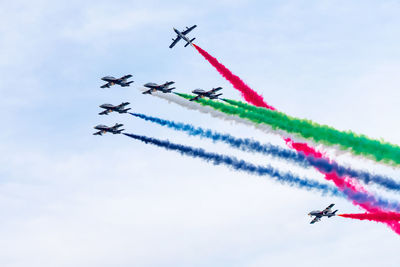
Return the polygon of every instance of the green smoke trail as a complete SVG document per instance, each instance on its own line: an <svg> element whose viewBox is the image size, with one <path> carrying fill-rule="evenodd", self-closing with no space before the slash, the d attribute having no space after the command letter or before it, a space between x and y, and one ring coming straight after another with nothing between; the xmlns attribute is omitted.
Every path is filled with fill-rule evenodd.
<svg viewBox="0 0 400 267"><path fill-rule="evenodd" d="M258 124L262 123L270 126L276 130L282 130L305 138L310 139L328 146L338 145L343 150L347 150L356 155L367 157L376 161L394 165L400 165L400 147L390 143L372 139L364 135L360 135L356 134L351 131L340 131L326 125L321 125L309 120L291 117L281 112L269 110L264 108L257 107L238 101L224 99L228 104L207 99L199 99L197 102L205 106L209 106L215 109L231 115L235 115ZM187 99L192 98L192 95L176 93L180 96Z"/></svg>

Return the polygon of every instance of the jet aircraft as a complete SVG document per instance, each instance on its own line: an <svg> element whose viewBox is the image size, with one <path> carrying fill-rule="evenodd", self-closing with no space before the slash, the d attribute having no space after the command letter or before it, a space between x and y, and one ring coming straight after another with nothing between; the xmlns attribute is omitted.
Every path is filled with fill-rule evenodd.
<svg viewBox="0 0 400 267"><path fill-rule="evenodd" d="M102 80L108 82L100 87L103 88L110 88L110 86L112 86L116 84L120 85L122 87L126 87L130 85L134 81L129 81L129 82L126 80L132 77L133 76L129 74L129 75L122 76L121 78L117 78L110 76L106 76L100 79Z"/></svg>
<svg viewBox="0 0 400 267"><path fill-rule="evenodd" d="M176 82L170 81L170 82L166 82L163 84L159 85L155 83L147 83L143 85L148 88L150 89L144 92L142 93L144 94L150 94L153 92L160 91L164 93L170 93L176 87L170 88L168 87Z"/></svg>
<svg viewBox="0 0 400 267"><path fill-rule="evenodd" d="M114 134L120 134L125 129L119 129L119 127L123 126L123 124L119 124L117 123L113 126L109 126L111 127L104 125L98 125L93 128L100 131L97 132L92 134L95 135L100 135L104 134L108 132Z"/></svg>
<svg viewBox="0 0 400 267"><path fill-rule="evenodd" d="M124 113L128 113L126 112L132 108L126 108L125 110L125 106L129 105L131 103L127 102L124 102L120 104L116 106L115 106L111 104L103 104L99 106L101 108L106 109L98 114L101 115L109 115L107 114L113 112L117 112L121 114Z"/></svg>
<svg viewBox="0 0 400 267"><path fill-rule="evenodd" d="M209 97L207 98L213 99L217 99L223 93L219 94L215 94L217 91L222 90L222 87L216 87L218 88L214 88L208 91L205 91L201 89L196 89L191 92L198 95L193 98L189 100L192 101L194 101L199 99L200 98Z"/></svg>
<svg viewBox="0 0 400 267"><path fill-rule="evenodd" d="M310 224L314 224L316 222L320 221L323 216L324 218L324 216L329 218L336 215L335 213L339 210L331 211L333 210L331 210L334 205L335 204L330 204L328 207L321 211L317 210L315 211L311 211L308 215L312 217L312 216L316 216L314 218L310 223Z"/></svg>
<svg viewBox="0 0 400 267"><path fill-rule="evenodd" d="M173 27L173 29L177 35L176 39L172 39L173 41L169 48L173 48L176 44L178 42L182 39L187 42L184 46L185 47L186 47L193 42L196 38L194 38L190 40L186 35L195 28L198 26L196 25L195 25L191 27L186 27L186 30L182 31L182 32Z"/></svg>

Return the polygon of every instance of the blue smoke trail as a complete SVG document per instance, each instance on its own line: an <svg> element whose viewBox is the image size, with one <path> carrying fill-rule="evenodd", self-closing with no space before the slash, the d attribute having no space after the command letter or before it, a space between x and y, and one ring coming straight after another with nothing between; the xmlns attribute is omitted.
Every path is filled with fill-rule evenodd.
<svg viewBox="0 0 400 267"><path fill-rule="evenodd" d="M247 138L237 138L229 134L222 134L212 130L199 127L195 127L191 125L162 119L137 113L129 113L132 115L142 119L148 121L177 130L186 132L188 135L211 139L215 142L219 141L246 152L256 152L281 158L298 164L303 167L309 167L310 165L319 169L326 173L335 172L341 176L348 176L356 178L367 184L371 183L375 183L387 189L395 191L400 191L400 183L386 176L373 174L366 171L354 170L353 169L341 166L335 163L322 158L316 158L312 156L307 156L303 153L300 153L269 144L261 144L260 142Z"/></svg>
<svg viewBox="0 0 400 267"><path fill-rule="evenodd" d="M268 175L278 181L285 184L308 190L318 190L323 194L327 194L344 197L346 195L349 199L367 203L393 210L400 211L400 206L398 203L383 199L377 198L368 194L359 192L355 192L349 189L346 189L342 192L333 186L324 184L305 178L300 178L289 172L285 173L282 173L268 165L266 166L258 166L243 160L239 160L235 157L205 151L204 149L181 145L172 143L167 140L161 140L149 137L139 135L123 133L125 135L134 139L147 143L162 147L168 150L172 150L177 151L183 155L187 155L196 158L200 158L215 165L226 165L232 167L233 169L243 171L260 176Z"/></svg>
<svg viewBox="0 0 400 267"><path fill-rule="evenodd" d="M270 166L258 166L243 160L239 160L232 156L223 155L211 152L207 152L203 149L171 143L167 140L163 140L132 134L123 133L124 135L142 141L142 142L151 144L171 150L177 151L184 155L200 158L208 162L211 162L215 165L221 165L221 164L229 166L236 170L239 170L260 176L268 175L280 182L308 190L316 189L322 192L322 194L328 194L336 196L342 196L339 190L335 187L304 178L299 178L289 172L287 173L282 173Z"/></svg>

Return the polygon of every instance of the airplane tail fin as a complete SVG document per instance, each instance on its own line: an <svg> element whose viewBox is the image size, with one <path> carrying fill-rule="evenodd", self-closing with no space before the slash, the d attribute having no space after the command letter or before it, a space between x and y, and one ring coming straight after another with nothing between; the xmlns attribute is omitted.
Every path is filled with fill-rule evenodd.
<svg viewBox="0 0 400 267"><path fill-rule="evenodd" d="M329 217L336 216L336 214L335 213L339 210L334 210L336 211L333 211Z"/></svg>
<svg viewBox="0 0 400 267"><path fill-rule="evenodd" d="M221 94L217 94L212 97L212 99L215 99L222 95L222 92Z"/></svg>
<svg viewBox="0 0 400 267"><path fill-rule="evenodd" d="M125 113L131 109L132 108L126 108L128 109L123 109L122 112Z"/></svg>
<svg viewBox="0 0 400 267"><path fill-rule="evenodd" d="M192 44L192 42L197 38L195 38L191 39L188 43L187 41L187 45L186 43L184 47L186 47L190 44Z"/></svg>
<svg viewBox="0 0 400 267"><path fill-rule="evenodd" d="M124 87L130 86L131 83L133 83L133 81L129 81L129 82L122 83L121 86Z"/></svg>
<svg viewBox="0 0 400 267"><path fill-rule="evenodd" d="M174 89L177 89L175 87L167 89L168 92L170 92Z"/></svg>

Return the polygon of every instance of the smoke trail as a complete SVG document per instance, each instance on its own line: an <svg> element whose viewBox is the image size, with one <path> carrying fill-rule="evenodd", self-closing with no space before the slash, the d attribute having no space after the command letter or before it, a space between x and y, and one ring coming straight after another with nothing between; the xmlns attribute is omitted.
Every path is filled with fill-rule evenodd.
<svg viewBox="0 0 400 267"><path fill-rule="evenodd" d="M280 133L285 133L276 130L272 130L271 126L264 124L254 124L249 120L240 118L240 117L227 114L210 107L202 105L196 102L192 102L188 101L181 97L177 97L178 93L170 94L155 92L150 95L166 100L170 103L177 104L190 110L198 111L204 114L208 114L213 117L221 119L226 121L238 123L255 128L266 133L279 136ZM146 89L140 88L138 89L143 91Z"/></svg>
<svg viewBox="0 0 400 267"><path fill-rule="evenodd" d="M224 134L209 129L205 129L188 124L181 123L136 113L129 113L132 115L142 119L148 121L180 131L183 131L192 136L198 136L216 141L223 142L235 148L248 152L256 152L277 157L296 163L303 167L308 167L313 166L326 173L334 172L341 176L349 176L360 179L362 181L367 184L371 183L375 183L387 189L395 191L400 191L400 183L386 176L373 174L366 171L352 169L341 166L334 162L330 162L323 158L314 157L312 154L307 156L302 152L299 153L270 144L263 144L255 140L247 138L238 138L226 133Z"/></svg>
<svg viewBox="0 0 400 267"><path fill-rule="evenodd" d="M166 100L169 102L174 103L193 110L197 110L203 113L207 113L214 117L219 118L226 120L231 120L248 125L253 125L255 128L263 130L263 127L258 128L260 124L253 124L247 120L243 120L237 117L224 114L212 108L198 104L199 103L190 102L181 97L177 97L176 95L168 94L154 93L153 95ZM381 211L375 206L382 206L393 210L397 210L398 204L387 203L387 201L380 201L373 197L362 192L356 192L346 187L343 187L339 189L342 190L353 203L363 208L368 211ZM326 180L333 180L338 187L340 179L345 179L338 176L333 173L326 173L320 170L319 171L324 175ZM400 224L396 223L385 223L390 227L396 232L400 234ZM296 148L296 150L305 153L310 151L316 153L315 149L310 148L306 151L303 145ZM301 145L301 143L293 143L296 145ZM319 156L315 154L314 157ZM323 156L321 153L319 157ZM329 159L325 159L329 161Z"/></svg>
<svg viewBox="0 0 400 267"><path fill-rule="evenodd" d="M169 150L173 150L185 155L196 158L200 158L208 162L211 162L215 165L224 165L232 167L233 169L242 171L256 175L261 176L267 175L279 182L308 190L317 190L324 194L329 194L335 196L342 196L342 194L335 188L329 185L324 184L305 178L300 178L289 172L285 173L282 173L268 165L266 166L258 166L253 164L236 158L232 156L223 155L215 153L207 152L203 149L171 143L167 140L161 140L144 136L123 133L124 135L141 141L148 144L152 144Z"/></svg>
<svg viewBox="0 0 400 267"><path fill-rule="evenodd" d="M400 161L400 147L390 143L372 139L364 135L360 135L356 134L351 131L340 131L328 126L318 124L309 120L294 118L280 112L268 110L264 108L251 105L238 101L226 99L223 100L230 104L246 110L250 112L254 112L259 114L268 120L270 124L274 124L276 127L291 133L296 133L306 138L310 138L317 142L321 142L326 145L333 145L337 144L342 150L348 150L357 155L362 155L373 159L376 161L381 161L385 163L390 163L390 161L398 165Z"/></svg>
<svg viewBox="0 0 400 267"><path fill-rule="evenodd" d="M394 210L399 211L399 205L395 204L394 206L387 203L383 203L377 198L369 193L360 185L359 185L353 180L347 177L343 177L334 172L326 172L322 170L318 169L317 170L324 174L325 179L333 182L339 189L345 193L347 197L351 200L353 204L358 206L369 212L375 213L378 212L386 212L389 210ZM289 139L285 139L288 145L293 148L297 151L301 151L307 155L311 155L315 157L330 160L318 151L304 143L296 143ZM396 233L400 235L400 222L382 222L387 225ZM354 196L359 194L369 196L366 198L362 197L362 199Z"/></svg>
<svg viewBox="0 0 400 267"><path fill-rule="evenodd" d="M362 220L366 220L380 222L399 222L400 220L400 213L390 212L376 212L375 213L371 213L351 214L339 214L338 216L355 219Z"/></svg>
<svg viewBox="0 0 400 267"><path fill-rule="evenodd" d="M197 102L205 106L208 106L221 111L230 115L235 115L252 121L258 124L265 124L269 125L274 129L279 129L289 133L299 134L298 135L330 146L337 145L342 149L347 150L357 155L362 155L370 158L376 161L380 161L385 163L400 164L400 147L388 143L384 143L379 141L370 139L364 136L358 136L351 132L341 132L326 126L321 126L306 120L301 120L289 117L283 113L262 108L255 107L242 103L252 108L243 108L236 105L238 101L225 100L228 104L207 99L199 99ZM192 95L182 94L176 94L187 99Z"/></svg>
<svg viewBox="0 0 400 267"><path fill-rule="evenodd" d="M200 127L194 127L193 125L161 119L159 118L137 113L129 113L134 116L142 119L148 121L180 131L183 131L192 136L198 136L202 138L210 139L215 142L223 142L235 148L248 152L256 152L281 158L294 162L304 167L309 167L309 162L308 164L307 158L304 154L300 154L271 144L262 144L255 140L247 138L238 138L226 133L224 134L214 131L210 129L204 129Z"/></svg>
<svg viewBox="0 0 400 267"><path fill-rule="evenodd" d="M345 177L340 177L335 172L327 173L323 171L318 170L325 175L325 179L333 181L337 187L338 187L342 190L346 191L350 190L355 193L366 192L363 188L359 186L355 186L355 182ZM292 146L298 146L298 148L294 148L298 151L306 153L307 151L314 154L315 157L324 158L329 161L329 158L323 156L323 155L313 148L308 146L307 144L295 143L291 139L287 140L287 144L290 141ZM251 97L255 91L251 89L249 90L240 90L242 94L246 101L251 103L259 107L265 107L271 109L264 101L262 98L258 98L259 101L252 101ZM372 201L369 203L362 203L356 199L351 194L347 194L348 197L353 200L353 203L361 207L370 212L373 211L381 211L376 206L376 201ZM400 224L395 222L387 222L386 224L393 229L396 233L400 234ZM386 161L394 161L392 157L391 159L386 159ZM195 47L199 52L202 51ZM217 64L219 62L215 60ZM381 159L379 156L377 159ZM345 187L341 187L342 184ZM231 82L233 85L235 83Z"/></svg>
<svg viewBox="0 0 400 267"><path fill-rule="evenodd" d="M233 169L242 171L259 176L267 175L279 182L308 190L317 190L324 194L329 194L335 196L344 196L337 188L305 178L300 178L289 172L286 173L282 173L268 165L266 166L258 166L253 164L236 158L232 156L223 155L215 153L207 152L200 148L195 148L178 144L171 143L167 140L161 140L144 136L123 133L127 136L141 141L147 143L162 147L168 150L173 150L185 155L196 158L200 158L215 165L225 165L233 168ZM371 196L361 192L351 192L347 189L343 191L347 195L352 194L354 199L358 199L359 202L362 203L371 201ZM388 200L382 199L373 199L381 205L385 205L395 207L399 207L399 205Z"/></svg>
<svg viewBox="0 0 400 267"><path fill-rule="evenodd" d="M231 120L253 126L258 129L265 129L259 126L262 124L253 124L247 120L243 120L237 117L226 115L228 114L221 115L221 113L211 107L203 106L197 103L187 101L175 95L169 94L154 93L153 95L166 100L169 102L175 103L187 108L199 111L203 113L208 113L212 116L226 120ZM362 192L356 192L350 186L350 190L347 186L340 188L354 204L359 206L370 212L373 211L380 211L380 209L375 207L382 206L388 209L397 210L398 205L394 204L390 204L385 201L380 201L373 197ZM350 179L337 176L334 172L327 173L321 170L318 170L324 175L326 180L329 180L334 182L336 186L340 185L342 180L345 181L344 185L353 186L353 184L349 183ZM306 144L298 143L292 143L299 147L293 147L299 152L304 152L307 156L309 152L314 152L313 157L324 157L321 153L318 154L316 150L312 148L305 149ZM400 234L400 224L396 223L385 223L396 232ZM330 161L327 157L326 161Z"/></svg>
<svg viewBox="0 0 400 267"><path fill-rule="evenodd" d="M238 76L234 74L216 59L209 54L204 50L197 46L198 45L192 44L196 49L215 69L238 90L241 92L246 101L255 105L265 107L274 110L274 108L265 103L263 97L253 90L241 80Z"/></svg>

